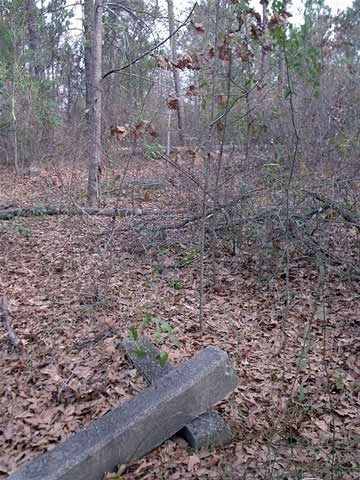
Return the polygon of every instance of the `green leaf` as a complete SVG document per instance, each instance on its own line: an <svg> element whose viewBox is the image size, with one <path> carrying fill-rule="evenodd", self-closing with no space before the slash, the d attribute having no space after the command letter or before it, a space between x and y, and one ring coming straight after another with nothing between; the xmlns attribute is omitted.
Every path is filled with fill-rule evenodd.
<svg viewBox="0 0 360 480"><path fill-rule="evenodd" d="M164 320L160 320L159 323L159 325L164 332L168 333L172 333L173 331L173 330L170 324Z"/></svg>
<svg viewBox="0 0 360 480"><path fill-rule="evenodd" d="M162 342L163 338L163 337L160 331L157 330L156 332L155 330L154 337L157 343L158 341L158 343Z"/></svg>
<svg viewBox="0 0 360 480"><path fill-rule="evenodd" d="M144 316L143 320L140 327L140 330L143 331L148 327L153 318L153 315L149 313L145 313Z"/></svg>
<svg viewBox="0 0 360 480"><path fill-rule="evenodd" d="M140 358L144 358L146 354L146 353L143 349L139 348L135 348L137 349L134 349L134 353Z"/></svg>
<svg viewBox="0 0 360 480"><path fill-rule="evenodd" d="M157 358L159 359L160 365L162 367L164 367L168 359L168 353L166 352L161 352Z"/></svg>
<svg viewBox="0 0 360 480"><path fill-rule="evenodd" d="M175 279L174 279L170 281L170 286L175 289L178 290L180 290L182 288L182 284L179 280Z"/></svg>
<svg viewBox="0 0 360 480"><path fill-rule="evenodd" d="M130 334L131 338L135 341L137 341L138 337L138 333L135 326L133 324L130 328Z"/></svg>

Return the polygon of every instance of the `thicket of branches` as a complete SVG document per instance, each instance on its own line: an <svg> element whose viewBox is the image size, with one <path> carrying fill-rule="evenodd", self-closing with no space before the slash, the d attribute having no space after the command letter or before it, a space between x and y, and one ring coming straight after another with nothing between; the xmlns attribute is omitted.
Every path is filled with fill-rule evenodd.
<svg viewBox="0 0 360 480"><path fill-rule="evenodd" d="M259 234L268 246L301 238L305 246L336 258L323 220L334 216L354 231L354 246L358 235L359 117L358 99L360 6L356 0L353 7L335 15L321 1L305 2L302 22L292 23L289 2L262 2L257 10L244 0L200 2L174 16L172 2L168 1L168 11L162 11L157 3L139 1L129 4L86 0L82 5L69 5L63 0L53 0L45 6L33 0L4 1L1 7L0 36L2 55L0 66L0 146L2 163L16 169L19 174L30 172L32 167L48 168L68 163L88 166L94 182L88 198L101 204L101 171L107 168L116 171L117 178L124 182L129 165L139 154L149 162L159 160L173 170L174 183L182 200L197 211L193 214L201 225L200 241L203 251L207 235L214 250L217 242L230 237L235 252L243 226L257 221ZM96 31L95 14L102 7L102 55L98 85L94 85ZM102 99L101 114L95 128L92 113L101 92ZM352 265L355 252L348 250L345 261ZM95 149L99 154L90 160ZM98 130L100 137L91 135Z"/></svg>

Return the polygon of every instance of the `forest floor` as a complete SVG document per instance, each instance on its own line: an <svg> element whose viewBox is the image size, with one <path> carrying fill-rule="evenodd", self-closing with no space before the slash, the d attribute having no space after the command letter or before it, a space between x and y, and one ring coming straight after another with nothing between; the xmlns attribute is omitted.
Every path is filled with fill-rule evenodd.
<svg viewBox="0 0 360 480"><path fill-rule="evenodd" d="M170 324L176 338L175 344L164 332L160 344L174 364L187 359L207 345L215 345L227 351L240 379L239 387L216 407L234 432L234 440L230 445L195 452L180 438L174 437L140 460L130 463L121 479L320 479L360 479L360 281L339 268L328 269L322 276L314 264L297 255L292 258L288 277L290 291L283 268L266 267L250 237L243 243L241 255L231 255L225 247L218 250L215 260L206 255L205 284L205 323L203 336L198 331L199 275L198 224L184 229L169 228L159 235L151 222L140 226L139 219L79 216L49 216L41 215L0 222L0 294L6 294L13 328L23 343L21 352L11 347L6 330L0 326L0 479L64 440L83 426L136 395L144 386L142 379L117 347L135 324L138 329L145 318L150 322L144 333L155 339L157 318ZM56 172L43 172L37 177L18 177L4 170L0 176L0 206L36 206L65 203L69 198L84 201L86 181L85 170L71 171L65 168ZM109 192L104 201L106 205L135 206L157 211L150 221L159 222L161 211L182 206L182 194L169 189L135 190L119 199L112 196L113 183L110 177L102 187ZM145 178L157 177L161 168L154 163ZM216 265L216 282L212 283L212 265ZM286 292L290 292L291 301L286 312Z"/></svg>

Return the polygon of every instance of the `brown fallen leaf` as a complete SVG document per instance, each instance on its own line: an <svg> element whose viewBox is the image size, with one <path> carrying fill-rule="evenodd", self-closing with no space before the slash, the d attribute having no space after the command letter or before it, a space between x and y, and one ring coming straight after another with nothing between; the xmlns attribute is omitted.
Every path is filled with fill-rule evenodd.
<svg viewBox="0 0 360 480"><path fill-rule="evenodd" d="M189 457L188 462L188 470L193 472L195 470L195 466L199 464L200 464L200 459L197 455L193 455Z"/></svg>

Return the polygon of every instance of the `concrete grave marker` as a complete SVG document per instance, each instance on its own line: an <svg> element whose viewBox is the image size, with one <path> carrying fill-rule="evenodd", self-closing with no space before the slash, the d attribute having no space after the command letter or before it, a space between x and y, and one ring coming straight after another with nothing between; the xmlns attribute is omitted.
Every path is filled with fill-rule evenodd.
<svg viewBox="0 0 360 480"><path fill-rule="evenodd" d="M203 414L181 429L179 433L189 444L193 449L207 448L212 445L222 445L228 443L232 440L232 435L230 427L226 424L220 414L215 411L211 411ZM167 361L162 367L159 360L160 350L155 347L146 337L139 337L136 341L130 338L123 341L122 345L128 357L138 370L143 376L146 382L150 385L175 368ZM139 352L144 353L139 356Z"/></svg>
<svg viewBox="0 0 360 480"><path fill-rule="evenodd" d="M63 443L39 457L10 476L7 480L102 480L104 473L114 471L118 464L126 464L135 459L140 458L153 449L158 446L230 393L238 384L237 376L230 364L226 353L216 347L208 347L188 361L164 375L149 387L129 401L88 425Z"/></svg>

